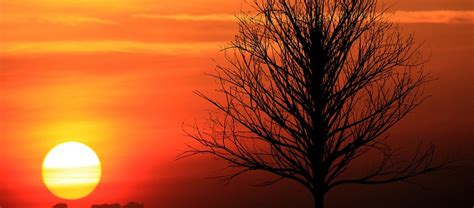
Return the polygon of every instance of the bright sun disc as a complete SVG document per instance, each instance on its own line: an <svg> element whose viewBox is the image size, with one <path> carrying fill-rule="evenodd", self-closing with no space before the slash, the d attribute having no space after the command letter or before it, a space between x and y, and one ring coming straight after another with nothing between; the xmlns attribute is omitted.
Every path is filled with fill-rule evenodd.
<svg viewBox="0 0 474 208"><path fill-rule="evenodd" d="M90 194L95 189L99 182L101 177L101 166L99 158L93 150L84 144L77 142L67 142L55 146L45 157L42 167L42 174L43 180L47 188L56 196L65 199L77 199L82 198Z"/></svg>

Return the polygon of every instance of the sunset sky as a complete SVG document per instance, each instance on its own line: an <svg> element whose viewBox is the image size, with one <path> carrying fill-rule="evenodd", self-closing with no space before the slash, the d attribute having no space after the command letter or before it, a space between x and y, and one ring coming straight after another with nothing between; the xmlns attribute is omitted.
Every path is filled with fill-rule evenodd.
<svg viewBox="0 0 474 208"><path fill-rule="evenodd" d="M185 143L189 140L182 131L182 124L206 115L211 106L193 94L193 89L211 93L216 86L215 82L204 74L213 72L215 64L222 62L221 48L237 34L237 25L233 15L248 7L239 0L0 0L0 208L48 208L59 202L67 202L72 208L85 208L95 203L124 203L130 201L145 202L145 207L158 208L199 207L290 207L307 206L312 203L308 193L296 184L284 181L272 187L261 188L250 186L266 175L247 175L226 186L214 180L205 179L222 173L223 164L209 157L196 157L176 161L176 156L186 150ZM351 186L338 188L328 196L328 207L350 207L354 201L370 207L410 207L421 203L427 207L445 207L449 204L473 206L474 189L474 0L392 0L384 2L391 6L392 20L400 22L402 30L407 33L414 32L429 60L425 67L438 79L428 85L427 92L432 97L389 132L392 140L403 146L417 141L432 142L438 146L441 154L454 156L464 162L462 168L417 178L424 187L402 184L363 187ZM96 190L86 198L72 201L66 201L56 197L47 190L41 178L41 164L48 151L56 145L68 141L82 142L95 150L102 163L102 178Z"/></svg>

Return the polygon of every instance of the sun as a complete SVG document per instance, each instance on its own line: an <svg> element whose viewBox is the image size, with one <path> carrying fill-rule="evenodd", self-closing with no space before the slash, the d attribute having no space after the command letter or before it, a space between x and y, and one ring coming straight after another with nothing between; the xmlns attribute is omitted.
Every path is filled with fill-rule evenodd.
<svg viewBox="0 0 474 208"><path fill-rule="evenodd" d="M63 199L80 199L92 193L100 181L101 175L101 164L97 155L90 147L78 142L67 142L58 145L51 149L44 159L42 167L42 176L45 186L55 195Z"/></svg>

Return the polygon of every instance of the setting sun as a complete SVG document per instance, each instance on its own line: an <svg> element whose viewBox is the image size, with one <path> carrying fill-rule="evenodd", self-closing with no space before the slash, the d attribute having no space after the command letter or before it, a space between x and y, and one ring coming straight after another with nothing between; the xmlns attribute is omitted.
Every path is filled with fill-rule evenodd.
<svg viewBox="0 0 474 208"><path fill-rule="evenodd" d="M67 142L58 145L51 150L45 157L42 168L43 180L48 189L56 196L65 199L77 199L82 198L90 194L95 188L100 181L101 173L101 165L98 157L92 149L82 143L74 142Z"/></svg>

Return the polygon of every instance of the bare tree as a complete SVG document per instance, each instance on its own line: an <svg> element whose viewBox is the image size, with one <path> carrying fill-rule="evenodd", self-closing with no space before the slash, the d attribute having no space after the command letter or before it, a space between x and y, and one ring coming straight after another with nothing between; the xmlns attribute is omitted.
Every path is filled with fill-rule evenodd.
<svg viewBox="0 0 474 208"><path fill-rule="evenodd" d="M282 179L291 179L301 184L310 191L318 208L324 207L324 195L334 187L345 184L382 184L400 181L407 181L413 177L424 173L438 170L446 165L445 161L434 162L435 147L421 145L408 157L404 157L388 145L385 133L424 100L423 85L431 79L423 69L423 59L418 46L411 35L404 37L396 24L387 20L383 10L377 9L377 0L255 0L253 5L256 12L248 12L239 17L239 33L225 50L226 64L218 66L214 78L220 83L218 91L222 97L212 98L200 92L196 93L216 107L205 126L195 124L185 131L198 143L190 146L190 150L184 153L183 157L199 154L209 154L226 161L236 170L224 178L229 180L246 172L257 170L269 172L277 176L274 180L266 181L260 185L270 185ZM354 163L364 156L378 164L364 169L364 174L355 174Z"/></svg>

